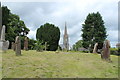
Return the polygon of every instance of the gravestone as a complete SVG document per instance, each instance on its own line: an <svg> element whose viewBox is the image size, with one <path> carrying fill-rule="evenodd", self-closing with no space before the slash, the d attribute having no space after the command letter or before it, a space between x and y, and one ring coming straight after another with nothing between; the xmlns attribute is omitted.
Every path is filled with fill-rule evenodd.
<svg viewBox="0 0 120 80"><path fill-rule="evenodd" d="M98 44L97 42L94 46L93 53L97 53L97 48Z"/></svg>
<svg viewBox="0 0 120 80"><path fill-rule="evenodd" d="M105 40L103 46L101 56L102 59L110 61L110 41L109 40Z"/></svg>
<svg viewBox="0 0 120 80"><path fill-rule="evenodd" d="M15 42L15 51L17 56L20 56L21 54L21 40L19 36L17 36Z"/></svg>
<svg viewBox="0 0 120 80"><path fill-rule="evenodd" d="M8 40L4 42L3 43L3 48L4 46L3 51L9 50L8 49L9 45L9 41Z"/></svg>
<svg viewBox="0 0 120 80"><path fill-rule="evenodd" d="M5 41L5 25L3 25L1 33L1 41Z"/></svg>
<svg viewBox="0 0 120 80"><path fill-rule="evenodd" d="M26 50L27 52L28 48L28 37L25 37L24 42L24 50Z"/></svg>
<svg viewBox="0 0 120 80"><path fill-rule="evenodd" d="M5 27L4 24L1 31L0 42L0 50L4 51L8 50L9 45L9 41L6 41L5 38Z"/></svg>
<svg viewBox="0 0 120 80"><path fill-rule="evenodd" d="M13 50L14 52L15 50L15 43L13 41L11 46Z"/></svg>

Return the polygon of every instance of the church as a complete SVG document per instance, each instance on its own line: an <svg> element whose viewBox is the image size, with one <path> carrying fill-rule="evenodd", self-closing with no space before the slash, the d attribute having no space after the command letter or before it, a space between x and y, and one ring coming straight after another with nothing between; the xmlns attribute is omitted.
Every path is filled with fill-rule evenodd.
<svg viewBox="0 0 120 80"><path fill-rule="evenodd" d="M65 21L65 26L63 38L63 50L69 50L69 39L67 31L67 26Z"/></svg>

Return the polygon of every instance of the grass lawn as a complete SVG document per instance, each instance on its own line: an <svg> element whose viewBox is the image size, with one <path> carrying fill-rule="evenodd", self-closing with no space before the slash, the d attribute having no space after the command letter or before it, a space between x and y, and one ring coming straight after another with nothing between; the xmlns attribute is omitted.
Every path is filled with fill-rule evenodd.
<svg viewBox="0 0 120 80"><path fill-rule="evenodd" d="M60 52L58 53L50 51L42 52L37 52L33 50L26 51L22 51L22 56L16 56L14 51L10 50L5 53L2 54L2 77L5 78L118 78L118 56L111 56L112 63L109 63L105 61L101 60L101 59L100 55L96 54L73 52L69 52L69 54L66 53L68 52Z"/></svg>

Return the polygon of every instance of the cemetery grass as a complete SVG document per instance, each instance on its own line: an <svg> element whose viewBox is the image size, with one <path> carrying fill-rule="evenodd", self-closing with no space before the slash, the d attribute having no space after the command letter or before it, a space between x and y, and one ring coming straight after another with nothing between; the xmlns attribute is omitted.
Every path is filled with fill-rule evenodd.
<svg viewBox="0 0 120 80"><path fill-rule="evenodd" d="M100 55L96 54L85 53L77 52L69 52L69 54L65 54L68 52L55 52L51 51L37 52L35 50L23 51L22 52L22 56L16 56L14 51L10 50L6 51L8 52L2 54L2 78L118 78L118 56L111 55L112 64L105 61L101 60Z"/></svg>

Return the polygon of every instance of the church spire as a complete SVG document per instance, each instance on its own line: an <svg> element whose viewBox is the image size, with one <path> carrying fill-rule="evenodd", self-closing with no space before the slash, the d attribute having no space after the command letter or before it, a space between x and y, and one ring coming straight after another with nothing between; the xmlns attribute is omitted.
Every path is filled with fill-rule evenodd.
<svg viewBox="0 0 120 80"><path fill-rule="evenodd" d="M67 31L66 21L65 23L65 27L63 40L64 49L67 50L69 50L69 43Z"/></svg>
<svg viewBox="0 0 120 80"><path fill-rule="evenodd" d="M67 30L66 21L65 23L65 28L64 35L67 35Z"/></svg>

